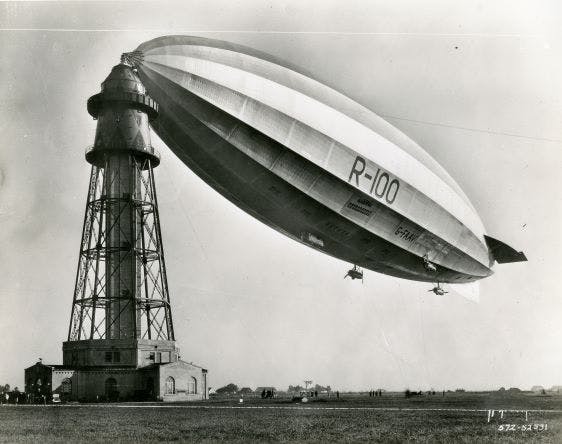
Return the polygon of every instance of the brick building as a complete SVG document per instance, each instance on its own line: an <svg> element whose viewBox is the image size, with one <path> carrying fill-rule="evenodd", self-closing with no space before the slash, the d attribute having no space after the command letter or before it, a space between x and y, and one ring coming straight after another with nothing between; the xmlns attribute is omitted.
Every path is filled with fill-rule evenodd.
<svg viewBox="0 0 562 444"><path fill-rule="evenodd" d="M207 399L207 370L196 365L179 360L172 362L153 363L140 368L121 366L94 366L74 367L62 365L52 365L39 362L32 366L25 369L25 391L31 401L41 401L44 394L49 400L53 393L58 393L63 401L102 401L135 400L139 401L158 400L167 402L174 401L189 401Z"/></svg>

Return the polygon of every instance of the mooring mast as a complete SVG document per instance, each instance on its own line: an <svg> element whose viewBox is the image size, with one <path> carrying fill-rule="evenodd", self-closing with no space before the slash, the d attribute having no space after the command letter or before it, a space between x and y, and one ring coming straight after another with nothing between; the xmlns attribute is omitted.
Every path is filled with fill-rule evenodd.
<svg viewBox="0 0 562 444"><path fill-rule="evenodd" d="M177 360L158 210L153 170L161 160L151 145L149 123L158 113L158 106L147 94L143 85L127 59L122 57L121 63L115 66L102 84L101 92L91 97L87 104L88 111L97 121L95 143L86 151L86 160L92 165L70 324L67 341L63 345L65 365L106 365L111 362L121 365L141 366L148 363L143 357L142 349L151 350L157 347L163 363ZM170 352L163 359L160 352Z"/></svg>
<svg viewBox="0 0 562 444"><path fill-rule="evenodd" d="M153 170L161 162L150 141L149 122L158 116L158 105L149 97L132 64L138 61L141 54L133 52L124 55L102 84L100 93L90 97L86 106L97 123L94 145L86 150L86 160L92 164L68 336L63 345L63 365L37 363L25 369L25 392L33 399L45 399L44 396L75 401L188 401L208 399L207 369L181 359L175 342Z"/></svg>

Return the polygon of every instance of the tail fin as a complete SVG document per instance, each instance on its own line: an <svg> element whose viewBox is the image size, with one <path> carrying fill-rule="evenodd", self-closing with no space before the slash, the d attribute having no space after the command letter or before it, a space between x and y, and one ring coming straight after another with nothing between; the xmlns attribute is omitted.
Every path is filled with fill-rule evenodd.
<svg viewBox="0 0 562 444"><path fill-rule="evenodd" d="M490 237L486 235L484 235L485 240L490 251L495 260L500 264L506 263L527 261L526 255L522 252L518 252L514 249L506 244L500 241Z"/></svg>

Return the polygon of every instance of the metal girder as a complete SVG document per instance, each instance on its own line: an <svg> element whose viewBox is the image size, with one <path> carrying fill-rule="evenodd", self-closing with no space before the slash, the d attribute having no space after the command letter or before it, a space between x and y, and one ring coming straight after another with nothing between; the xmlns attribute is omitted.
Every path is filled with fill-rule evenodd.
<svg viewBox="0 0 562 444"><path fill-rule="evenodd" d="M124 338L166 340L174 340L174 336L156 196L153 168L150 158L141 158L131 152L123 154L113 154L106 157L104 167L92 165L78 264L68 338L69 341Z"/></svg>

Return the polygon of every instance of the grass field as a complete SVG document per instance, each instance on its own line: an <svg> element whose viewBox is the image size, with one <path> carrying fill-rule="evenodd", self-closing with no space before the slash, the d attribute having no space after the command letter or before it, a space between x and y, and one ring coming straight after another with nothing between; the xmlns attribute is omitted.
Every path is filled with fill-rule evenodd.
<svg viewBox="0 0 562 444"><path fill-rule="evenodd" d="M436 396L405 399L401 394L371 398L365 395L344 395L339 399L323 399L305 404L293 403L288 399L261 400L252 399L240 404L234 398L178 405L166 404L72 404L49 406L0 406L0 442L82 442L229 441L357 442L401 442L412 440L423 442L562 442L562 396L537 396L529 394L502 395L482 393L448 394L444 397ZM489 423L487 409L528 410L528 422L524 412L504 412L503 420L497 410ZM505 429L507 424L513 424L516 429L523 425L531 430L499 431L501 425ZM547 424L548 429L541 431L531 429L534 424Z"/></svg>

